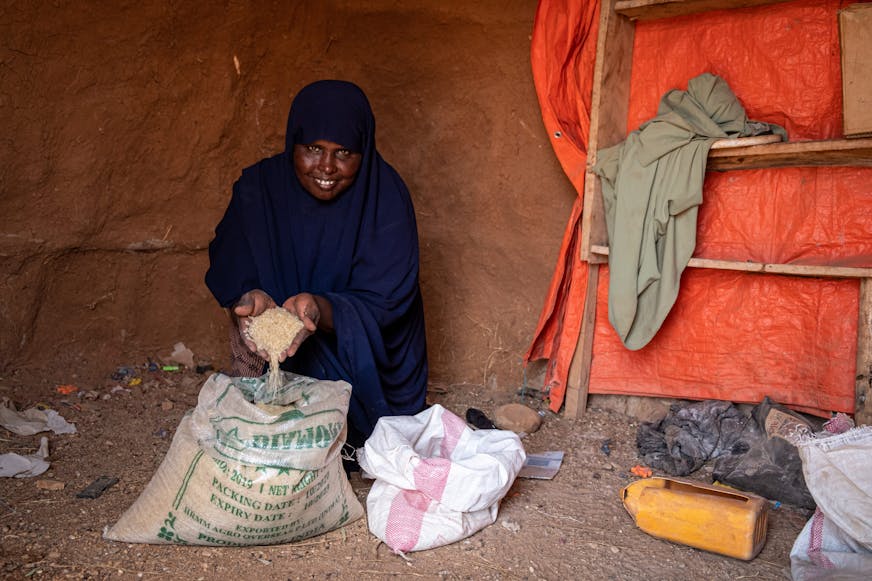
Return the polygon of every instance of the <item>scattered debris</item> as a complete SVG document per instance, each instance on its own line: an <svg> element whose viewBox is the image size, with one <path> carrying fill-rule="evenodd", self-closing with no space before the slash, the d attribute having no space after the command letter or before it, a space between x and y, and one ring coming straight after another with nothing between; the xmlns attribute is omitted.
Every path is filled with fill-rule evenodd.
<svg viewBox="0 0 872 581"><path fill-rule="evenodd" d="M52 479L40 479L35 482L37 488L43 490L57 491L65 489L65 484L64 482Z"/></svg>
<svg viewBox="0 0 872 581"><path fill-rule="evenodd" d="M3 398L0 402L0 425L15 434L26 436L36 434L43 431L51 431L58 434L76 433L76 427L64 419L56 410L31 408L19 413L9 398Z"/></svg>
<svg viewBox="0 0 872 581"><path fill-rule="evenodd" d="M76 495L77 498L95 499L99 497L109 488L118 482L117 478L109 476L100 476Z"/></svg>
<svg viewBox="0 0 872 581"><path fill-rule="evenodd" d="M120 381L124 380L128 378L135 378L137 373L135 368L127 366L123 366L117 368L110 377L113 381Z"/></svg>
<svg viewBox="0 0 872 581"><path fill-rule="evenodd" d="M174 404L172 401L168 400L164 400L161 404L161 409L165 411L169 411L173 409L174 408Z"/></svg>
<svg viewBox="0 0 872 581"><path fill-rule="evenodd" d="M607 455L608 457L611 453L610 446L613 440L609 439L605 439L602 443L600 448L603 454Z"/></svg>
<svg viewBox="0 0 872 581"><path fill-rule="evenodd" d="M194 369L195 365L193 352L188 348L187 348L183 342L177 342L174 346L174 350L170 356L170 360L185 366L188 369Z"/></svg>
<svg viewBox="0 0 872 581"><path fill-rule="evenodd" d="M465 415L467 423L477 429L496 429L496 425L486 415L483 411L475 408L468 408Z"/></svg>
<svg viewBox="0 0 872 581"><path fill-rule="evenodd" d="M40 446L36 453L25 456L13 453L8 453L0 455L0 477L8 477L23 478L37 476L47 471L50 465L47 459L49 455L48 444L48 438L44 436L40 440Z"/></svg>
<svg viewBox="0 0 872 581"><path fill-rule="evenodd" d="M82 408L78 403L74 403L65 401L60 401L61 404L74 409L77 411L81 412Z"/></svg>
<svg viewBox="0 0 872 581"><path fill-rule="evenodd" d="M638 476L642 478L650 478L653 473L651 469L647 467L640 465L636 465L631 468L630 472L634 475Z"/></svg>
<svg viewBox="0 0 872 581"><path fill-rule="evenodd" d="M557 473L562 463L564 455L564 451L549 451L536 454L528 454L524 463L517 477L536 479L552 479Z"/></svg>
<svg viewBox="0 0 872 581"><path fill-rule="evenodd" d="M60 394L65 395L69 395L78 391L78 387L74 385L68 384L58 385L55 390Z"/></svg>
<svg viewBox="0 0 872 581"><path fill-rule="evenodd" d="M518 533L521 528L517 522L503 518L500 523L502 527L514 533Z"/></svg>

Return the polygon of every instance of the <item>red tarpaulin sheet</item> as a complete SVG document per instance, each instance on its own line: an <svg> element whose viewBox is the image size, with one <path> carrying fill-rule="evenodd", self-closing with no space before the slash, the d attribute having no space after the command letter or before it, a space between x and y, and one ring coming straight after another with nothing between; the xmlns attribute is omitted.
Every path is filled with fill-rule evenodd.
<svg viewBox="0 0 872 581"><path fill-rule="evenodd" d="M854 412L858 280L806 278L687 268L677 302L657 335L643 350L629 351L621 343L607 319L608 268L603 266L599 282L589 392L758 403L765 396L811 413ZM671 88L686 89L688 79L707 71L723 77L745 107L749 118L784 125L792 141L842 138L842 109L838 10L852 2L805 0L768 6L722 11L637 23L635 37L627 130L655 116L660 97ZM711 172L707 175L698 224L697 257L751 262L872 266L872 169L823 167ZM549 359L546 380L554 412L562 406L570 362L576 348L586 290L587 264L579 259L578 244L599 2L571 0L541 0L537 9L531 51L533 74L544 122L561 165L579 194L565 233L558 265L526 360Z"/></svg>

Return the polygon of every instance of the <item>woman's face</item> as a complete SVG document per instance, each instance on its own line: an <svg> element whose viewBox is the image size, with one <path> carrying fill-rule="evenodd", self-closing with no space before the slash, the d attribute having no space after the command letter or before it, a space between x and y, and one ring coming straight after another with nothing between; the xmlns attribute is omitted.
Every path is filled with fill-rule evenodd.
<svg viewBox="0 0 872 581"><path fill-rule="evenodd" d="M350 150L341 145L325 140L318 140L308 144L295 144L293 152L293 163L296 174L300 182L306 191L319 200L326 201L332 200L351 186L361 165L361 154Z"/></svg>

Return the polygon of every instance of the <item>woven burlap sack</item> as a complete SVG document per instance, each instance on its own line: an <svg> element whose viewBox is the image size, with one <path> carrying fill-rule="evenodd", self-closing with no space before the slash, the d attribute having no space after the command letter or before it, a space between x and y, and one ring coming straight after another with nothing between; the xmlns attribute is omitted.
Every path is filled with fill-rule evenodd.
<svg viewBox="0 0 872 581"><path fill-rule="evenodd" d="M104 531L104 538L117 541L162 544L166 543L223 546L265 545L295 542L342 526L360 518L364 514L343 470L340 454L346 435L346 415L352 387L343 381L321 381L291 374L283 375L283 385L272 402L257 404L266 388L266 378L232 378L216 373L203 384L196 407L181 420L167 455L140 496L115 524Z"/></svg>

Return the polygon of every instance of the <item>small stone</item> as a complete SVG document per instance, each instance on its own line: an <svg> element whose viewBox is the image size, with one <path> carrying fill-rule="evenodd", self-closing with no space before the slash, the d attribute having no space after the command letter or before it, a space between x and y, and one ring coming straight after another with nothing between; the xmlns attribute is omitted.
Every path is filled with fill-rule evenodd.
<svg viewBox="0 0 872 581"><path fill-rule="evenodd" d="M174 405L173 401L168 400L164 400L161 404L161 409L165 411L169 411L173 409Z"/></svg>
<svg viewBox="0 0 872 581"><path fill-rule="evenodd" d="M50 551L46 556L46 559L50 560L54 560L59 559L61 555L59 551L53 550L54 551Z"/></svg>
<svg viewBox="0 0 872 581"><path fill-rule="evenodd" d="M515 403L500 406L495 412L494 417L494 422L497 427L504 430L510 430L517 433L533 433L541 427L542 418L536 411L524 405Z"/></svg>
<svg viewBox="0 0 872 581"><path fill-rule="evenodd" d="M54 490L52 491L63 490L65 487L65 483L60 481L49 479L40 479L36 481L36 488L44 490Z"/></svg>

